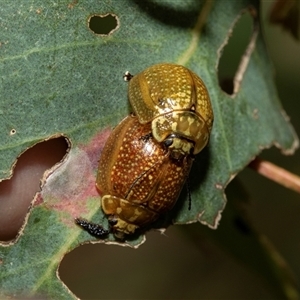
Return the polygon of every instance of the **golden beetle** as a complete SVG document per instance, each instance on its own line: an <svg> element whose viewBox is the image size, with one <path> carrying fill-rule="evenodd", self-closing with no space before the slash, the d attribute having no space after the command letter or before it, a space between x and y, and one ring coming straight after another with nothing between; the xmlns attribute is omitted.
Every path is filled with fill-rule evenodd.
<svg viewBox="0 0 300 300"><path fill-rule="evenodd" d="M104 212L108 217L110 226L110 230L105 230L101 225L95 224L79 218L75 220L77 224L94 236L101 238L105 236L110 232L113 232L116 238L122 240L126 234L132 234L138 229L154 221L162 214L170 210L175 204L190 170L193 160L192 156L187 155L178 160L172 157L168 148L162 143L157 142L153 137L151 131L151 123L141 124L136 116L128 116L115 128L109 137L105 145L100 158L98 171L96 185L102 197L101 201L101 205Z"/></svg>
<svg viewBox="0 0 300 300"><path fill-rule="evenodd" d="M159 142L163 142L170 148L172 155L176 158L186 155L197 154L207 145L212 127L213 121L213 113L209 96L206 86L200 78L193 72L183 66L169 63L162 63L151 66L140 73L134 76L127 72L124 77L125 80L129 80L129 100L137 117L142 124L151 123L153 137Z"/></svg>
<svg viewBox="0 0 300 300"><path fill-rule="evenodd" d="M101 225L95 224L79 218L75 219L76 223L91 234L100 238L104 237L112 231L117 239L124 239L125 234L131 234L150 223L154 222L160 215L170 210L175 204L186 179L192 164L194 155L198 153L207 145L213 122L213 113L207 89L201 79L191 71L184 67L174 64L163 63L151 66L142 72L134 76L127 73L123 77L129 81L129 99L136 115L125 118L113 131L106 143L100 158L96 184L102 196L101 202L103 211L108 217L110 229L106 230Z"/></svg>

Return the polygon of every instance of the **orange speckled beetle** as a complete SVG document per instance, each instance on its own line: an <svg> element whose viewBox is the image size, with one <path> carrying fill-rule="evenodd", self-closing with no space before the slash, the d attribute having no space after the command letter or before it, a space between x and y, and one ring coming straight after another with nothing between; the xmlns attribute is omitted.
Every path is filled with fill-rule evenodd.
<svg viewBox="0 0 300 300"><path fill-rule="evenodd" d="M117 239L123 240L125 236L153 222L162 214L168 211L173 207L188 176L193 160L193 156L198 153L207 145L213 122L213 113L208 92L203 82L195 73L180 65L165 63L151 66L134 77L127 72L123 78L129 81L129 99L136 116L130 116L126 118L113 130L106 143L100 158L96 184L102 197L101 202L102 209L108 217L110 229L106 230L100 225L79 218L75 220L77 224L94 236L101 238L112 232Z"/></svg>
<svg viewBox="0 0 300 300"><path fill-rule="evenodd" d="M137 117L142 124L151 122L152 134L157 141L166 143L171 151L172 155L176 158L187 155L198 153L207 145L212 127L213 123L213 113L209 96L206 86L200 78L194 73L188 69L179 65L167 63L162 63L151 66L135 76L126 73L124 79L129 80L129 100Z"/></svg>
<svg viewBox="0 0 300 300"><path fill-rule="evenodd" d="M116 238L122 240L126 234L132 234L138 229L154 221L162 214L170 210L176 202L190 170L193 160L191 156L183 157L179 160L172 157L168 148L163 144L158 142L152 137L151 130L151 124L141 124L136 116L128 116L113 130L106 143L100 158L98 171L96 185L102 197L101 201L101 205L104 212L108 217L110 227L109 231L105 230L99 225L91 223L81 219L76 219L76 223L93 235L100 238L106 235L110 232L113 232Z"/></svg>

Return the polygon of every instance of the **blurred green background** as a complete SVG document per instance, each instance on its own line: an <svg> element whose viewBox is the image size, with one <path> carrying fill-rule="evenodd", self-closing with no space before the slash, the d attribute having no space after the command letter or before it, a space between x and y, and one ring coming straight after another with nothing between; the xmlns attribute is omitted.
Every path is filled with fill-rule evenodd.
<svg viewBox="0 0 300 300"><path fill-rule="evenodd" d="M179 226L172 226L162 235L157 231L147 233L147 242L136 250L124 247L101 245L86 245L79 247L65 256L59 270L60 276L68 287L81 299L217 299L276 299L276 295L272 294L272 287L257 273L253 271L203 234L201 240L193 238L191 233L204 226L199 224ZM248 218L256 230L268 237L290 266L298 282L300 277L300 238L299 234L300 220L300 196L260 176L250 169L245 168L230 185L227 195L229 201L234 193L236 180L242 183L248 195L246 207ZM290 118L296 132L300 135L300 43L296 41L286 32L277 26L271 25L267 21L269 9L272 1L262 1L262 29L267 45L269 53L274 63L275 77L279 95L283 106ZM293 156L283 156L278 149L274 148L263 151L260 157L270 161L296 174L300 174L300 155L299 151ZM239 28L243 37L247 28ZM227 60L227 65L233 65ZM222 227L222 219L219 226Z"/></svg>

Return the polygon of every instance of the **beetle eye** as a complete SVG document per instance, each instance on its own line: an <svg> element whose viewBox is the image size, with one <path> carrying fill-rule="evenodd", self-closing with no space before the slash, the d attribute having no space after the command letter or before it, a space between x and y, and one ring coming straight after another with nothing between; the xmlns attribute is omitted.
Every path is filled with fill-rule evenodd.
<svg viewBox="0 0 300 300"><path fill-rule="evenodd" d="M173 139L171 138L167 138L169 139L165 139L163 142L166 147L170 147L173 143Z"/></svg>
<svg viewBox="0 0 300 300"><path fill-rule="evenodd" d="M194 152L195 147L193 145L190 149L190 153L189 153L192 157Z"/></svg>
<svg viewBox="0 0 300 300"><path fill-rule="evenodd" d="M108 220L109 225L112 226L116 225L118 222L118 220L114 217L109 217Z"/></svg>

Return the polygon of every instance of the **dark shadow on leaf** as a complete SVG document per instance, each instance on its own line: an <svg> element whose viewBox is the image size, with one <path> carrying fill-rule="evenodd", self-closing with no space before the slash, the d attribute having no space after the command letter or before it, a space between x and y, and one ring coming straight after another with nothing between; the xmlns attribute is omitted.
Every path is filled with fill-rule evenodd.
<svg viewBox="0 0 300 300"><path fill-rule="evenodd" d="M162 3L165 1L159 1L161 2L150 0L142 0L144 1L136 0L132 0L142 11L150 16L155 19L167 25L177 27L190 28L194 26L196 22L199 12L203 4L203 1L196 1L196 0L191 3L186 3L184 7L181 4L185 2L173 1L171 5L171 3ZM177 7L180 2L181 7Z"/></svg>

